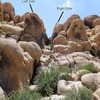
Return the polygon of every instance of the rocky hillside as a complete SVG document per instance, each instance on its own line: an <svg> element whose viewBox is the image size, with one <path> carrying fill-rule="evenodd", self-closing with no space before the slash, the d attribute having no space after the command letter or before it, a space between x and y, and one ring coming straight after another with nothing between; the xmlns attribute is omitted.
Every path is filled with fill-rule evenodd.
<svg viewBox="0 0 100 100"><path fill-rule="evenodd" d="M87 16L82 20L79 15L74 14L67 19L63 24L57 23L55 24L54 29L50 40L47 36L45 27L42 20L36 13L32 13L28 12L21 16L15 14L13 5L8 2L0 3L0 100L23 100L38 100L100 100L100 17L96 15L91 15Z"/></svg>

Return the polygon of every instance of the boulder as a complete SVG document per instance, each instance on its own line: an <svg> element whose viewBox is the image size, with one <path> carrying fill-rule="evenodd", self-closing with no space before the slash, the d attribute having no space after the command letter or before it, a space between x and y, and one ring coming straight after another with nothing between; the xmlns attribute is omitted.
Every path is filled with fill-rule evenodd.
<svg viewBox="0 0 100 100"><path fill-rule="evenodd" d="M97 34L92 36L91 38L90 36L90 41L92 42L92 46L96 51L100 51L100 32L98 33Z"/></svg>
<svg viewBox="0 0 100 100"><path fill-rule="evenodd" d="M63 45L59 44L61 45L54 45L53 48L53 53L56 53L67 54L69 53L68 46L67 45Z"/></svg>
<svg viewBox="0 0 100 100"><path fill-rule="evenodd" d="M4 21L3 20L3 10L1 0L0 2L0 22Z"/></svg>
<svg viewBox="0 0 100 100"><path fill-rule="evenodd" d="M84 41L86 42L82 42L80 45L84 48L84 51L88 51L92 50L92 46L90 42L89 41Z"/></svg>
<svg viewBox="0 0 100 100"><path fill-rule="evenodd" d="M92 35L94 35L100 32L100 25L97 25L92 31Z"/></svg>
<svg viewBox="0 0 100 100"><path fill-rule="evenodd" d="M84 47L80 44L77 43L77 49L76 47L77 51L76 49L77 52L81 52L85 51Z"/></svg>
<svg viewBox="0 0 100 100"><path fill-rule="evenodd" d="M29 90L33 92L37 92L39 90L37 85L30 85L29 88Z"/></svg>
<svg viewBox="0 0 100 100"><path fill-rule="evenodd" d="M81 57L89 60L94 59L94 55L93 57L89 52L75 52L67 55L68 57L72 57L73 59L79 57Z"/></svg>
<svg viewBox="0 0 100 100"><path fill-rule="evenodd" d="M63 28L62 24L58 23L56 23L56 25L54 27L52 35L52 41L56 36L57 38L58 33L63 30Z"/></svg>
<svg viewBox="0 0 100 100"><path fill-rule="evenodd" d="M5 100L5 94L2 88L0 86L0 100Z"/></svg>
<svg viewBox="0 0 100 100"><path fill-rule="evenodd" d="M73 57L74 60L76 65L76 69L77 69L81 66L85 64L88 64L89 62L89 60L87 58L79 56Z"/></svg>
<svg viewBox="0 0 100 100"><path fill-rule="evenodd" d="M50 56L52 53L53 52L49 49L43 48L45 49L42 49L43 54L48 55Z"/></svg>
<svg viewBox="0 0 100 100"><path fill-rule="evenodd" d="M9 2L4 2L6 3L2 3L3 11L4 17L6 13L7 15L8 13L9 19L8 21L9 21L13 20L14 14L15 16L15 11L13 5Z"/></svg>
<svg viewBox="0 0 100 100"><path fill-rule="evenodd" d="M23 52L28 52L33 59L34 59L35 63L35 65L39 63L40 58L42 54L42 52L40 48L37 43L33 42L29 42L21 41L17 43L21 46L20 47L25 51Z"/></svg>
<svg viewBox="0 0 100 100"><path fill-rule="evenodd" d="M46 30L45 30L43 22L39 17L38 15L34 13L29 13L31 14L27 14L25 18L25 27L22 34L21 35L20 40L23 41L29 41L27 42L32 41L36 42L41 48L45 47L43 46L48 43L48 39L46 34ZM30 40L28 37L28 40L26 36L27 34L32 38Z"/></svg>
<svg viewBox="0 0 100 100"><path fill-rule="evenodd" d="M64 63L69 66L77 68L81 66L82 65L90 63L90 61L95 61L94 57L88 52L74 52L76 51L71 52L70 48L69 50L67 45L67 47L62 45L58 45L56 46L55 44L53 51L54 49L53 53L54 61L59 61L56 63L61 62L62 62L63 65ZM98 69L99 71L99 68Z"/></svg>
<svg viewBox="0 0 100 100"><path fill-rule="evenodd" d="M23 14L20 18L20 22L24 22L26 18L27 15L31 13L29 12L27 12Z"/></svg>
<svg viewBox="0 0 100 100"><path fill-rule="evenodd" d="M47 66L48 66L48 65L50 62L50 55L42 54L41 58L40 59L40 63L41 61L42 65Z"/></svg>
<svg viewBox="0 0 100 100"><path fill-rule="evenodd" d="M98 89L94 92L92 96L92 100L100 100L100 88Z"/></svg>
<svg viewBox="0 0 100 100"><path fill-rule="evenodd" d="M15 25L18 26L22 28L26 27L25 26L25 22L20 22Z"/></svg>
<svg viewBox="0 0 100 100"><path fill-rule="evenodd" d="M83 75L91 73L90 71L83 69L79 70L78 70L75 75L74 79L76 80L74 81L81 81L81 78Z"/></svg>
<svg viewBox="0 0 100 100"><path fill-rule="evenodd" d="M74 68L75 66L75 61L74 60L70 55L69 53L67 56L66 54L66 57L69 62L69 67L70 67Z"/></svg>
<svg viewBox="0 0 100 100"><path fill-rule="evenodd" d="M81 66L85 64L91 63L90 62L91 60L95 58L89 53L85 52L74 52L70 54L67 54L65 55L67 59L69 62L69 66L73 68L75 68L75 70L79 68Z"/></svg>
<svg viewBox="0 0 100 100"><path fill-rule="evenodd" d="M20 22L20 16L19 15L15 15L13 18L13 21L15 25Z"/></svg>
<svg viewBox="0 0 100 100"><path fill-rule="evenodd" d="M60 36L60 35L58 36L53 40L54 46L53 46L53 52L56 53L58 52L58 53L62 53L62 54L69 54L69 53L73 53L73 52L83 52L83 51L90 51L92 49L92 46L91 43L89 41L82 42L82 41L77 41L77 42L74 42L74 41L68 41L68 42L66 41L67 39L65 38L65 42L63 38L64 38L64 36ZM62 39L62 42L61 39ZM63 37L61 38L61 37ZM60 38L60 39L59 39ZM59 39L59 40L58 39ZM67 42L67 43L66 42ZM78 43L77 43L78 42ZM66 43L66 44L65 44Z"/></svg>
<svg viewBox="0 0 100 100"><path fill-rule="evenodd" d="M73 20L74 21L76 19L80 19L80 17L76 14L74 14L68 18L64 23L63 26L63 30L66 31L67 31L70 26Z"/></svg>
<svg viewBox="0 0 100 100"><path fill-rule="evenodd" d="M82 81L73 82L75 81L70 81L60 80L59 82L58 80L57 88L57 92L59 95L63 95L70 91L70 90L75 89L77 91L81 88L83 88L84 87L81 82Z"/></svg>
<svg viewBox="0 0 100 100"><path fill-rule="evenodd" d="M64 64L67 68L69 66L69 62L66 57L66 56L59 53L54 53L53 56L54 61L57 62L58 65L60 66L64 66Z"/></svg>
<svg viewBox="0 0 100 100"><path fill-rule="evenodd" d="M67 32L65 31L61 31L57 34L60 35L65 36L66 38Z"/></svg>
<svg viewBox="0 0 100 100"><path fill-rule="evenodd" d="M10 20L10 15L8 14L4 14L3 19L4 21L9 22Z"/></svg>
<svg viewBox="0 0 100 100"><path fill-rule="evenodd" d="M13 21L11 21L6 24L14 26L15 25Z"/></svg>
<svg viewBox="0 0 100 100"><path fill-rule="evenodd" d="M69 53L72 53L77 51L77 46L76 42L70 41L69 40L68 48L67 46Z"/></svg>
<svg viewBox="0 0 100 100"><path fill-rule="evenodd" d="M79 40L85 41L88 40L88 37L86 33L84 22L80 19L77 19L73 21L72 22L67 32L67 38L73 40L73 38L75 38Z"/></svg>
<svg viewBox="0 0 100 100"><path fill-rule="evenodd" d="M23 28L16 26L14 26L6 24L1 24L0 27L1 30L6 33L6 36L14 38L15 40L18 40L22 31L23 31ZM14 36L15 36L16 37L14 37Z"/></svg>
<svg viewBox="0 0 100 100"><path fill-rule="evenodd" d="M92 33L93 29L88 29L87 28L86 33L88 36L89 37L93 36L92 35Z"/></svg>
<svg viewBox="0 0 100 100"><path fill-rule="evenodd" d="M85 25L85 28L86 30L90 28L89 27Z"/></svg>
<svg viewBox="0 0 100 100"><path fill-rule="evenodd" d="M66 37L62 36L63 35L59 35L53 40L53 44L56 45L62 44L63 45L68 45L68 41L67 41Z"/></svg>
<svg viewBox="0 0 100 100"><path fill-rule="evenodd" d="M30 56L28 52L23 52L23 51L19 44L18 45L15 41L7 39L1 39L0 37L0 57L1 55L0 64L0 85L5 92L8 93L14 90L22 89L22 88L30 83L30 81L32 78L34 66L33 67L34 63L34 59Z"/></svg>
<svg viewBox="0 0 100 100"><path fill-rule="evenodd" d="M96 74L98 73L93 73L91 74L86 74L81 77L81 80L83 84L84 85L89 88L95 91L99 88L100 88L100 73Z"/></svg>
<svg viewBox="0 0 100 100"><path fill-rule="evenodd" d="M90 28L94 28L92 26L92 22L96 19L100 17L96 15L89 15L90 16L86 16L84 19L84 24Z"/></svg>
<svg viewBox="0 0 100 100"><path fill-rule="evenodd" d="M95 43L98 44L100 43L100 32L96 33L98 34L92 36L90 39L90 41Z"/></svg>
<svg viewBox="0 0 100 100"><path fill-rule="evenodd" d="M97 27L95 26L100 25L100 18L96 18L92 23L92 27Z"/></svg>

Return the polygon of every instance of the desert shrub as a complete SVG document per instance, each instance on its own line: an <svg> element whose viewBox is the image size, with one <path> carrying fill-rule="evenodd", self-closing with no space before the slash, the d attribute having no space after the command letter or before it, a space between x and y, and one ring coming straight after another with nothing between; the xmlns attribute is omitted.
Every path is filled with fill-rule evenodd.
<svg viewBox="0 0 100 100"><path fill-rule="evenodd" d="M85 88L78 89L80 90L73 89L69 91L66 95L64 100L91 100L92 96L92 91L84 87Z"/></svg>
<svg viewBox="0 0 100 100"><path fill-rule="evenodd" d="M60 73L71 73L72 69L71 71L71 68L65 65L61 66L60 65L59 71L60 69Z"/></svg>
<svg viewBox="0 0 100 100"><path fill-rule="evenodd" d="M85 75L86 74L90 74L92 72L88 70L84 70L81 72L81 76Z"/></svg>
<svg viewBox="0 0 100 100"><path fill-rule="evenodd" d="M87 70L80 70L80 76L84 76L82 75L93 73L91 71Z"/></svg>
<svg viewBox="0 0 100 100"><path fill-rule="evenodd" d="M18 92L20 91L14 91L9 94L6 98L6 100L41 100L42 97L41 94L34 92L31 91L27 89L23 89L25 90Z"/></svg>
<svg viewBox="0 0 100 100"><path fill-rule="evenodd" d="M56 90L58 78L58 76L64 71L65 72L69 72L67 70L69 69L67 68L68 69L64 68L64 66L62 69L62 70L57 68L51 67L50 70L46 70L48 71L41 70L41 72L39 74L35 76L34 81L35 84L38 85L39 91L40 91L42 95L48 96L53 94ZM63 68L65 69L63 71Z"/></svg>
<svg viewBox="0 0 100 100"><path fill-rule="evenodd" d="M58 74L59 76L59 71L54 69L53 69L49 72L50 71L46 71L42 70L36 77L35 75L34 83L38 85L39 90L42 94L43 95L49 95L53 94L54 90L53 90L56 86L56 82Z"/></svg>
<svg viewBox="0 0 100 100"><path fill-rule="evenodd" d="M87 64L86 64L80 67L82 69L84 69L93 73L96 73L97 71L97 70L94 64L93 63L89 63Z"/></svg>

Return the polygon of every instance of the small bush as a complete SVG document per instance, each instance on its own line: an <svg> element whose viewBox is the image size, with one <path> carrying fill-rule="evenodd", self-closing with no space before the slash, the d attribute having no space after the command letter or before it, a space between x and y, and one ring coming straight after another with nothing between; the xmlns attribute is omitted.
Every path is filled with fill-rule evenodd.
<svg viewBox="0 0 100 100"><path fill-rule="evenodd" d="M72 69L67 66L63 65L64 66L60 66L59 71L60 69L60 73L71 73L72 70L70 70Z"/></svg>
<svg viewBox="0 0 100 100"><path fill-rule="evenodd" d="M97 70L94 64L93 63L89 63L87 64L86 64L82 66L81 65L81 69L84 69L89 71L93 73L96 73L97 71Z"/></svg>
<svg viewBox="0 0 100 100"><path fill-rule="evenodd" d="M34 83L38 85L39 89L39 91L40 91L42 95L52 95L54 91L53 89L57 86L56 85L54 81L57 80L57 76L59 75L59 71L52 68L53 69L49 72L50 71L43 71L43 70L35 77L34 82Z"/></svg>
<svg viewBox="0 0 100 100"><path fill-rule="evenodd" d="M58 76L64 71L65 72L66 71L67 73L68 71L67 72L68 69L65 70L65 68L63 67L62 69L56 69L58 68L51 67L49 71L45 71L43 70L36 76L35 77L34 82L37 86L38 84L39 90L40 91L42 95L48 96L53 94L55 91L57 86ZM63 71L63 69L64 68L64 69Z"/></svg>
<svg viewBox="0 0 100 100"><path fill-rule="evenodd" d="M64 100L91 100L92 96L92 91L84 87L84 88L79 89L78 91L75 89L72 90L67 93Z"/></svg>
<svg viewBox="0 0 100 100"><path fill-rule="evenodd" d="M25 89L25 90L18 92L19 91L16 92L14 91L9 94L6 98L6 100L41 100L42 97L41 94L34 92L33 92L29 90Z"/></svg>
<svg viewBox="0 0 100 100"><path fill-rule="evenodd" d="M91 71L87 70L78 70L80 71L79 74L80 72L80 76L84 76L82 75L93 73Z"/></svg>

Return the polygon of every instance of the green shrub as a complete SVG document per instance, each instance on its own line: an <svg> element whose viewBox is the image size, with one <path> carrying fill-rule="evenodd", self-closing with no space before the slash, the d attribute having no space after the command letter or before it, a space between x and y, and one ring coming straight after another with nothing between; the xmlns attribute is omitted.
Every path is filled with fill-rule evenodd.
<svg viewBox="0 0 100 100"><path fill-rule="evenodd" d="M92 91L84 87L84 88L79 89L78 91L75 89L72 90L67 93L64 100L91 100L92 96Z"/></svg>
<svg viewBox="0 0 100 100"><path fill-rule="evenodd" d="M37 75L35 76L34 81L34 82L37 86L38 84L39 90L40 91L42 95L48 96L53 94L55 92L57 85L58 77L63 71L66 72L64 71L69 72L67 71L68 69L67 67L66 71L64 67L62 69L58 69L53 67L51 67L49 71L40 70L42 71Z"/></svg>
<svg viewBox="0 0 100 100"><path fill-rule="evenodd" d="M92 72L88 70L80 70L79 74L80 72L80 76L82 76L86 74L90 74Z"/></svg>
<svg viewBox="0 0 100 100"><path fill-rule="evenodd" d="M53 71L48 72L50 71L46 71L42 70L36 77L35 75L34 83L38 85L39 89L39 91L40 91L42 95L49 95L53 94L54 90L52 89L56 87L56 85L54 81L56 80L59 73L59 71L54 69L51 70Z"/></svg>
<svg viewBox="0 0 100 100"><path fill-rule="evenodd" d="M96 73L97 71L96 67L95 66L93 63L90 63L86 64L80 67L82 69L88 70L89 71L93 73Z"/></svg>
<svg viewBox="0 0 100 100"><path fill-rule="evenodd" d="M63 65L64 66L60 66L59 71L60 69L60 73L71 73L72 70L70 70L72 69L67 66Z"/></svg>
<svg viewBox="0 0 100 100"><path fill-rule="evenodd" d="M6 98L6 100L41 100L42 97L41 94L34 92L31 91L27 89L24 90L19 92L18 91L16 92L14 91L9 94Z"/></svg>

